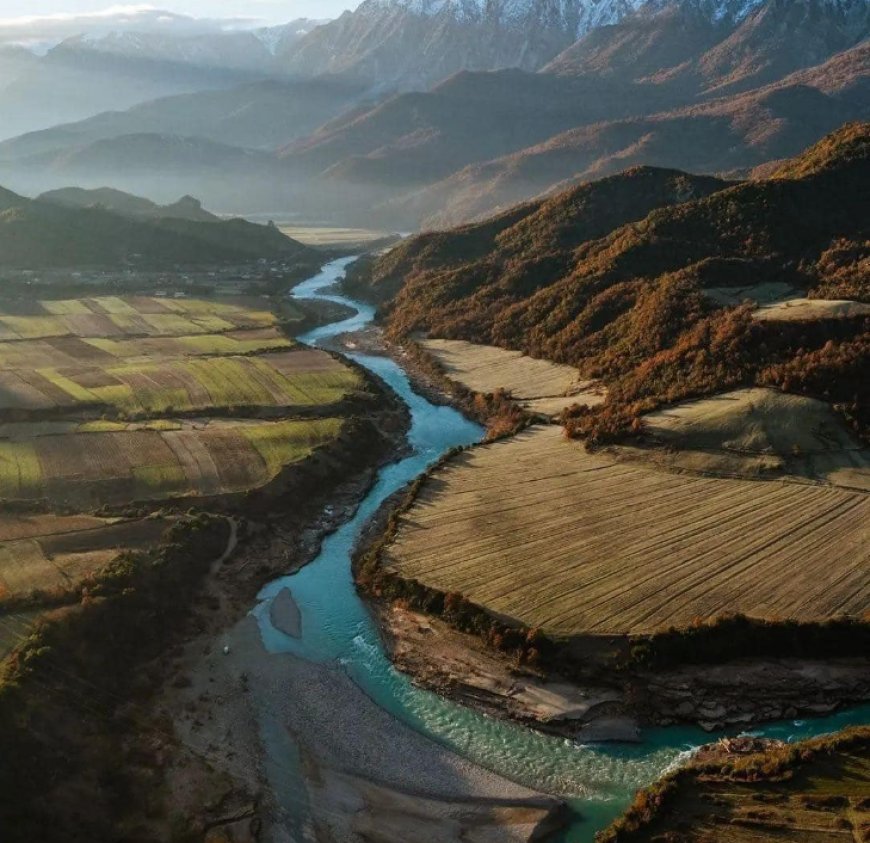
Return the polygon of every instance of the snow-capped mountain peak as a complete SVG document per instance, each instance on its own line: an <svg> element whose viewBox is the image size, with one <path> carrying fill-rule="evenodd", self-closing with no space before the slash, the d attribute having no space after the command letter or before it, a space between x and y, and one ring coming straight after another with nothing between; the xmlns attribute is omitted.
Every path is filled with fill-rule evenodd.
<svg viewBox="0 0 870 843"><path fill-rule="evenodd" d="M359 8L357 14L375 16L391 11L401 11L421 16L432 17L443 16L462 22L489 22L505 26L524 26L534 23L557 27L578 37L595 28L616 23L631 14L646 11L655 12L667 7L681 4L695 7L717 22L726 19L739 21L760 5L765 0L367 0Z"/></svg>
<svg viewBox="0 0 870 843"><path fill-rule="evenodd" d="M317 27L323 25L327 21L302 18L283 25L266 27L253 30L253 34L272 56L276 56L290 43L308 34Z"/></svg>

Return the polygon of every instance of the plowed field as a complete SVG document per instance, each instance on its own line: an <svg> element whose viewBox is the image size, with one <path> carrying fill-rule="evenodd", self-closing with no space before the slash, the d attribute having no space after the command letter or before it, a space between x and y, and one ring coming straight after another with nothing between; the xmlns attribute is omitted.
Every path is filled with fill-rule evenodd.
<svg viewBox="0 0 870 843"><path fill-rule="evenodd" d="M449 462L425 485L415 505L403 516L397 538L384 561L403 575L446 592L458 592L497 615L512 618L555 635L646 633L728 613L811 620L844 614L863 615L870 606L870 500L864 492L795 483L698 477L671 474L585 452L580 444L567 442L557 427L533 429L516 438L475 449Z"/></svg>

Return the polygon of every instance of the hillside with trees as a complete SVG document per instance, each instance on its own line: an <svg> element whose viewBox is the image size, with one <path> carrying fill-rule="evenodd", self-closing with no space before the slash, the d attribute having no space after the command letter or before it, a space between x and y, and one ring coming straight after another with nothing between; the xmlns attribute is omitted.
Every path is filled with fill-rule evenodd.
<svg viewBox="0 0 870 843"><path fill-rule="evenodd" d="M606 382L610 397L601 407L576 411L571 428L600 442L637 423L638 415L661 404L753 384L775 385L841 404L849 419L867 429L866 368L870 339L866 317L788 323L755 321L750 305L721 306L709 291L774 283L816 298L869 300L866 270L870 241L865 199L870 178L870 124L852 124L833 134L764 180L734 184L662 170L635 170L513 210L483 223L416 237L379 259L364 278L355 280L383 304L383 315L393 336L410 336L418 332L510 348L578 367L583 376ZM640 184L658 187L659 193L636 189Z"/></svg>
<svg viewBox="0 0 870 843"><path fill-rule="evenodd" d="M85 207L82 194L65 192L63 205L49 199L32 200L4 190L0 194L0 266L33 269L45 268L138 266L150 268L240 263L261 259L309 260L314 257L307 247L284 235L275 227L258 225L239 219L222 221L215 217L209 218L194 199L161 210L147 202L144 213L140 207L142 200L114 191L111 196L118 212L99 203Z"/></svg>

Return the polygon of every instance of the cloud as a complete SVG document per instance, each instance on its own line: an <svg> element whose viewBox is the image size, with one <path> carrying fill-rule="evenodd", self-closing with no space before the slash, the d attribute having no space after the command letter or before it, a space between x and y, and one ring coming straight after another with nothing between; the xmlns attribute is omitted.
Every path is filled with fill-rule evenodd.
<svg viewBox="0 0 870 843"><path fill-rule="evenodd" d="M10 43L49 47L71 37L84 34L97 36L121 29L142 32L171 32L177 35L195 35L226 30L230 28L241 28L252 25L253 21L243 18L196 18L162 9L150 4L117 4L98 11L78 13L64 13L20 16L0 18L0 43Z"/></svg>
<svg viewBox="0 0 870 843"><path fill-rule="evenodd" d="M140 16L146 13L160 11L156 7L146 4L136 4L134 5L115 5L99 11L84 13L62 13L43 15L19 16L0 18L0 27L4 28L26 27L70 23L78 25L93 22L101 23L107 18L113 18L133 16Z"/></svg>

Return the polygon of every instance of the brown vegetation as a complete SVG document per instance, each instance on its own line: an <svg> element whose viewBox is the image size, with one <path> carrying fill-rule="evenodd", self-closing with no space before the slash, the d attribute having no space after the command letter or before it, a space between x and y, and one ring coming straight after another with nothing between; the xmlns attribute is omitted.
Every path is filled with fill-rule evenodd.
<svg viewBox="0 0 870 843"><path fill-rule="evenodd" d="M635 427L638 415L661 404L758 383L777 384L843 405L858 425L866 424L867 382L859 373L868 340L868 320L859 317L804 324L757 323L750 307L722 308L702 293L706 288L745 287L748 277L756 283L782 283L815 297L835 286L839 298L863 298L866 282L861 273L867 238L864 196L870 158L867 124L854 124L826 139L773 179L731 186L670 171L640 170L575 189L540 203L522 206L486 222L443 233L424 234L405 243L377 261L368 273L368 291L382 302L390 332L401 337L416 332L521 350L532 356L577 366L583 376L603 379L610 393L602 407L578 411L567 421L573 433L604 443Z"/></svg>
<svg viewBox="0 0 870 843"><path fill-rule="evenodd" d="M155 802L154 786L161 766L155 757L142 757L143 746L158 747L172 739L149 724L145 734L133 739L144 724L137 720L137 702L148 689L149 678L138 673L143 663L157 656L167 644L210 563L224 551L228 537L228 521L201 515L177 522L163 547L122 554L82 592L80 604L46 618L0 668L0 742L5 756L17 762L0 766L0 817L6 841L89 839L106 840L125 835L125 818L132 814L130 799L144 816ZM87 793L88 804L77 801Z"/></svg>
<svg viewBox="0 0 870 843"><path fill-rule="evenodd" d="M726 843L748 843L752 841L817 841L821 843L865 839L870 810L870 728L856 727L840 733L792 744L769 742L760 747L754 741L725 741L701 752L696 760L640 792L624 815L596 837L597 843L700 843L714 840Z"/></svg>

